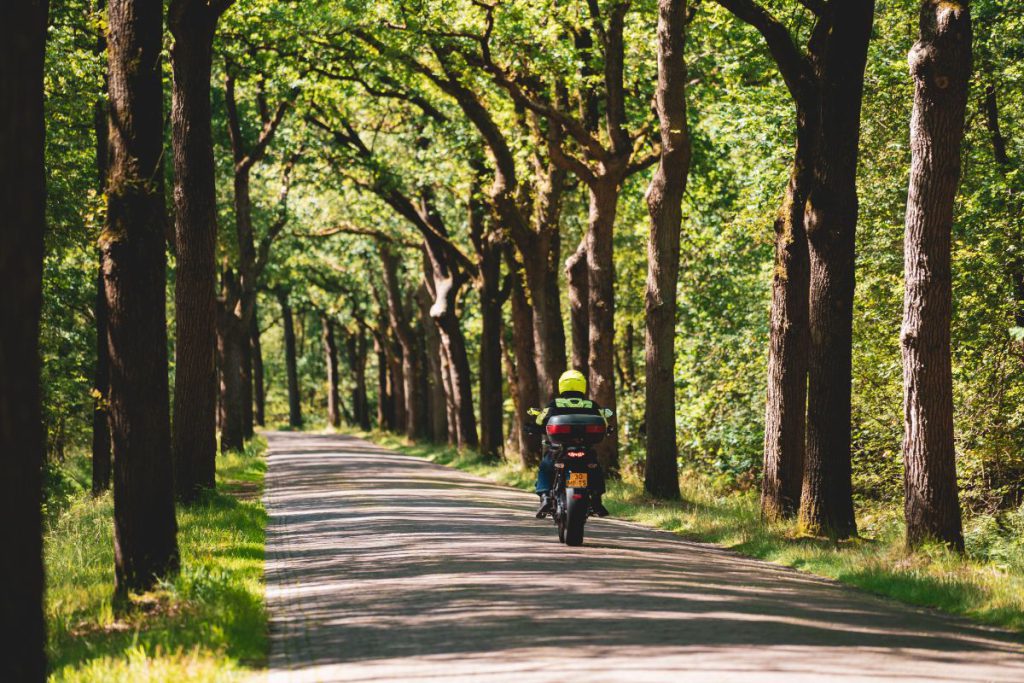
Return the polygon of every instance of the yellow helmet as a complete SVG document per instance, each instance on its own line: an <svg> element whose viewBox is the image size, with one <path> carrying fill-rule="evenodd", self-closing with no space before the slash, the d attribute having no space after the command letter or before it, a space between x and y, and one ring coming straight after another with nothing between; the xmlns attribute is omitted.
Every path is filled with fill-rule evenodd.
<svg viewBox="0 0 1024 683"><path fill-rule="evenodd" d="M573 392L586 393L587 387L587 381L583 374L576 370L570 370L563 373L560 377L558 383L558 387L559 393Z"/></svg>

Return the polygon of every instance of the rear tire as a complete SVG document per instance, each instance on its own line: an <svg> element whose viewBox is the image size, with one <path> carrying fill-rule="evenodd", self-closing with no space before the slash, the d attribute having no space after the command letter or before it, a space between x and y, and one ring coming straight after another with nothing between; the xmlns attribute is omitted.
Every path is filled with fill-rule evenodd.
<svg viewBox="0 0 1024 683"><path fill-rule="evenodd" d="M584 527L588 512L588 501L586 495L578 499L567 493L567 509L565 527L565 544L569 546L578 546L582 545L584 536Z"/></svg>

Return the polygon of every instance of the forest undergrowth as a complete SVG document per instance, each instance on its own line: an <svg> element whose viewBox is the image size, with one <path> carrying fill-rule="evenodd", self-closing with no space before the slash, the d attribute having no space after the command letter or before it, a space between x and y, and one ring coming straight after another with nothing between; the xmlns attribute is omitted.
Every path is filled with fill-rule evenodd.
<svg viewBox="0 0 1024 683"><path fill-rule="evenodd" d="M48 652L52 681L101 683L106 681L193 682L240 680L265 665L267 648L267 616L264 601L263 561L267 518L261 499L265 469L265 441L258 437L243 450L218 456L216 488L196 503L177 509L182 571L147 594L131 596L129 608L115 610L113 603L113 501L109 492L95 498L89 492L89 459L73 457L52 471L48 481L46 538Z"/></svg>
<svg viewBox="0 0 1024 683"><path fill-rule="evenodd" d="M841 542L798 535L795 522L764 523L761 519L756 487L741 490L721 485L702 472L684 469L680 475L681 501L660 501L645 495L641 478L628 470L620 481L610 482L604 500L613 517L673 532L689 540L712 543L745 555L831 579L908 604L931 608L1024 633L1024 507L998 514L966 514L964 520L966 554L962 557L940 545L925 546L912 553L905 549L902 510L894 505L862 500L858 505L859 537ZM403 453L479 475L499 483L532 491L536 474L509 460L488 461L476 453L434 444L412 442L386 432L362 432L358 435Z"/></svg>

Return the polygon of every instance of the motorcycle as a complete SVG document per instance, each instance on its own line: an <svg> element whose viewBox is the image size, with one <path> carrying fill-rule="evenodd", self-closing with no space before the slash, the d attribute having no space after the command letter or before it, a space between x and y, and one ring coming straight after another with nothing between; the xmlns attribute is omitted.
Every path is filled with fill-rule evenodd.
<svg viewBox="0 0 1024 683"><path fill-rule="evenodd" d="M551 416L544 427L529 425L523 429L529 434L542 434L544 450L552 455L554 462L554 482L550 493L553 509L551 516L557 528L559 541L569 546L582 546L586 519L593 514L590 480L598 464L595 447L615 428L607 425L607 418L613 414L611 410L603 409L603 416L583 414L570 414Z"/></svg>

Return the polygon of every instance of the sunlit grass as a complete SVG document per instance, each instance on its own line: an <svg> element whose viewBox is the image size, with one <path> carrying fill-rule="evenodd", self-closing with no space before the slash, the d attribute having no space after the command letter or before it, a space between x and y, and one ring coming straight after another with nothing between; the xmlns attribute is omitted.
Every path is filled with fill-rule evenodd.
<svg viewBox="0 0 1024 683"><path fill-rule="evenodd" d="M112 608L113 582L112 497L108 494L94 500L85 490L69 498L67 509L56 518L46 535L47 611L51 681L220 681L238 679L265 665L267 642L263 563L266 516L260 498L265 468L265 442L259 438L242 453L227 453L218 458L218 488L193 505L178 508L179 540L182 562L181 574L147 595L133 596L133 610L118 616Z"/></svg>
<svg viewBox="0 0 1024 683"><path fill-rule="evenodd" d="M984 623L1024 631L1024 543L1019 534L995 533L991 517L979 516L964 520L969 554L963 558L940 547L928 547L911 554L904 548L901 510L892 507L876 506L858 509L861 537L841 542L799 536L793 523L762 524L755 492L723 492L700 474L689 472L681 476L682 501L673 502L657 501L644 494L641 481L627 475L622 481L610 482L604 501L614 517L668 530L690 540L714 543L746 555L822 576L900 601L966 616ZM375 433L362 435L386 446L532 492L535 474L513 462L487 462L477 454L437 445L413 444L391 434Z"/></svg>

